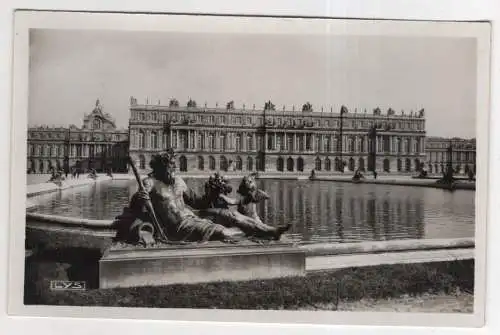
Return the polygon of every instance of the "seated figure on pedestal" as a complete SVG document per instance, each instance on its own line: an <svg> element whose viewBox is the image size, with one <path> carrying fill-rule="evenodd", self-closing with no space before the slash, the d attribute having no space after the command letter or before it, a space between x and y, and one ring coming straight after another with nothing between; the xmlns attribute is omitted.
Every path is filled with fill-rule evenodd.
<svg viewBox="0 0 500 335"><path fill-rule="evenodd" d="M207 187L204 195L199 196L187 186L183 179L175 175L175 157L173 151L169 150L166 154L154 156L150 164L152 171L149 177L145 181L144 188L139 190L132 198L129 205L115 221L115 226L117 230L116 241L134 244L138 243L149 244L158 240L158 229L170 241L200 242L214 240L233 242L240 240L246 236L271 236L276 240L285 230L261 224L242 214L231 210L227 207L234 201L223 194L223 189L215 188L210 191ZM201 210L197 216L192 209Z"/></svg>

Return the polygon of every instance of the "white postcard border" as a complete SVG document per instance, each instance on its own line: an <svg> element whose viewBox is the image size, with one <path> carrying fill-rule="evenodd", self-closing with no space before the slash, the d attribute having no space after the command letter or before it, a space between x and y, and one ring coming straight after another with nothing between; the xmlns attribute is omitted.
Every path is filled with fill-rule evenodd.
<svg viewBox="0 0 500 335"><path fill-rule="evenodd" d="M30 28L59 29L92 29L176 31L190 32L199 31L225 33L265 33L286 34L303 33L338 35L376 35L474 37L478 40L477 107L477 166L476 217L476 262L475 313L470 315L391 313L264 311L239 311L184 309L118 308L98 307L23 306L22 301L24 279L24 252L26 185L21 183L11 190L10 246L9 269L9 315L94 318L141 319L201 321L279 323L335 324L427 326L481 326L484 322L486 251L486 228L488 204L488 184L490 61L490 28L489 24L438 22L374 21L310 19L252 18L202 16L174 16L162 20L163 15L127 14L40 12L20 12L16 14L15 27L12 130L12 159L11 180L25 180L26 166L26 143L28 98L28 63L29 55L28 34Z"/></svg>

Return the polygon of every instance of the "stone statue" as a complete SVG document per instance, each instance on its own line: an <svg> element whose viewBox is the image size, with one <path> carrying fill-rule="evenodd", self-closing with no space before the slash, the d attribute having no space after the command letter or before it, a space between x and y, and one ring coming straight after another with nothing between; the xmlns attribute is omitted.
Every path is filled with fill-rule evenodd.
<svg viewBox="0 0 500 335"><path fill-rule="evenodd" d="M114 225L117 230L115 241L136 244L150 244L154 242L203 242L213 240L233 243L249 237L269 237L273 239L279 239L282 233L288 230L289 226L285 228L277 228L266 225L252 217L240 213L237 209L232 209L239 203L227 196L231 191L230 187L225 179L218 175L210 179L205 186L205 195L198 195L186 185L183 179L175 175L175 155L171 149L166 154L154 156L150 163L152 171L148 178L143 182L144 187L134 194L128 207L124 209L123 213L115 219ZM197 216L195 210L199 211Z"/></svg>
<svg viewBox="0 0 500 335"><path fill-rule="evenodd" d="M232 190L226 179L218 174L214 174L205 185L205 192L208 202L208 208L203 209L199 212L200 216L209 218L213 221L226 227L235 227L244 232L247 238L254 239L279 240L282 234L290 228L291 224L281 227L276 227L270 226L262 222L257 212L256 204L269 198L267 194L257 188L254 176L252 175L244 177L240 184L238 189L239 199L230 198L228 195Z"/></svg>

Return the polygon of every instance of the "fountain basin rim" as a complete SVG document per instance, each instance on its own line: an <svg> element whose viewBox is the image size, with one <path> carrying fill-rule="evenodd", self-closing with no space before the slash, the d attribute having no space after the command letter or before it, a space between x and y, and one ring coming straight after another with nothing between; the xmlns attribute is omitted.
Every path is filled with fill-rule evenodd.
<svg viewBox="0 0 500 335"><path fill-rule="evenodd" d="M475 240L473 236L468 238L427 239L415 239L376 241L348 242L334 242L328 243L306 242L298 243L292 248L297 248L305 252L308 257L351 254L368 254L390 252L412 251L421 250L432 250L455 249L475 248ZM98 232L104 230L114 231L113 220L98 220L79 218L75 218L37 213L26 213L26 219L30 227L35 227L39 226L42 229L51 226L57 227L78 228L85 228L92 231ZM217 247L213 242L198 246L201 248L212 248ZM224 247L219 244L218 247ZM131 246L132 249L136 247Z"/></svg>

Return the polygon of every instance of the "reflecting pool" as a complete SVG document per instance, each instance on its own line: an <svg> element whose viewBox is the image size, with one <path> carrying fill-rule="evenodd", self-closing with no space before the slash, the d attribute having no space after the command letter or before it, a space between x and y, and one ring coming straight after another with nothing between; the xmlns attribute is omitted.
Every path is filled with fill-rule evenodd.
<svg viewBox="0 0 500 335"><path fill-rule="evenodd" d="M275 225L291 223L292 227L287 236L295 241L316 241L314 242L380 240L426 238L457 238L474 236L475 191L459 190L454 192L424 187L407 187L387 185L338 183L334 182L273 180L258 180L259 187L267 191L272 198L259 206L260 215L268 224ZM40 204L31 210L39 213L96 219L112 219L119 214L137 188L136 181L115 181L102 182L87 188L69 190L60 193L41 196L36 199ZM204 179L186 179L187 184L199 193L203 190ZM233 180L232 185L235 190L239 180Z"/></svg>

